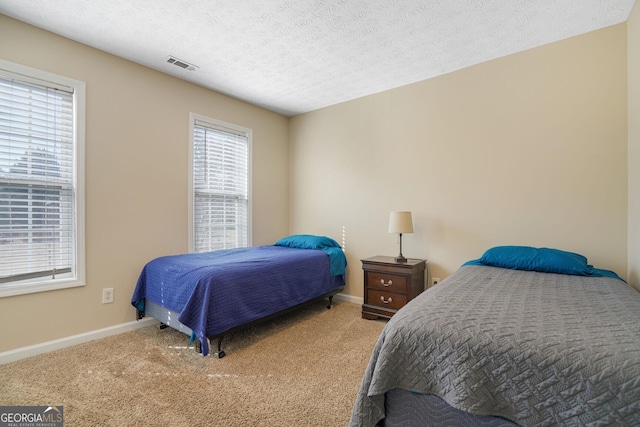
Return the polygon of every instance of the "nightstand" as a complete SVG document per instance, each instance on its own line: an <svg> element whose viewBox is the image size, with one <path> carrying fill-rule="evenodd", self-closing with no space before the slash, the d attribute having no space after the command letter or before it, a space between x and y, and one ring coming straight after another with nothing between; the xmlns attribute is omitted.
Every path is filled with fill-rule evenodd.
<svg viewBox="0 0 640 427"><path fill-rule="evenodd" d="M362 317L366 319L389 319L409 301L425 290L425 276L426 260L408 258L406 263L397 263L393 257L385 256L376 256L361 260L364 273L364 303L362 307Z"/></svg>

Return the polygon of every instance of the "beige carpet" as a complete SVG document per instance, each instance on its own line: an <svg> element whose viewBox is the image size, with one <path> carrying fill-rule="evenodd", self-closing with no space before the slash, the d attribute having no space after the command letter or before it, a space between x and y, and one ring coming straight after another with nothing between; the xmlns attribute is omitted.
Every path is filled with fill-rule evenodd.
<svg viewBox="0 0 640 427"><path fill-rule="evenodd" d="M0 366L0 405L64 405L65 426L346 426L373 346L385 323L361 319L359 305L334 300L334 309L326 310L326 300L273 320L233 334L222 343L227 356L221 359L203 357L188 346L188 336L176 331L153 326Z"/></svg>

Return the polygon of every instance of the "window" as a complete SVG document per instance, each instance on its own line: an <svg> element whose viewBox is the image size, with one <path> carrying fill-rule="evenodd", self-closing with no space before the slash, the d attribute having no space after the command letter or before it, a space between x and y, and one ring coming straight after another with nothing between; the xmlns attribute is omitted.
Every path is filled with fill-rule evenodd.
<svg viewBox="0 0 640 427"><path fill-rule="evenodd" d="M192 114L191 115L191 154L190 251L201 252L250 246L249 160L252 130Z"/></svg>
<svg viewBox="0 0 640 427"><path fill-rule="evenodd" d="M84 285L83 177L84 115L84 83L6 61L0 59L0 296L5 296Z"/></svg>

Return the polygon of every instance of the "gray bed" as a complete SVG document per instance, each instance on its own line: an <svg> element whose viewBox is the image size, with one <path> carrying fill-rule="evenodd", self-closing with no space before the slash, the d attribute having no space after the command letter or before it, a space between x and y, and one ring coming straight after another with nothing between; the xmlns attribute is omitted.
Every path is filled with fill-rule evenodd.
<svg viewBox="0 0 640 427"><path fill-rule="evenodd" d="M596 277L510 269L476 264L463 266L449 278L415 298L389 321L375 346L353 409L350 426L426 426L430 425L543 426L636 426L640 425L640 293L620 279L609 276Z"/></svg>

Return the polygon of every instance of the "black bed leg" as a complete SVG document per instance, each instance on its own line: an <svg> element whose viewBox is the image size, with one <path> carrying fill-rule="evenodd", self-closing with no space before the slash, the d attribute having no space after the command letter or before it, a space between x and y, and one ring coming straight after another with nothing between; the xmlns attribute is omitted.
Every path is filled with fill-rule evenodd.
<svg viewBox="0 0 640 427"><path fill-rule="evenodd" d="M219 358L223 358L225 355L225 353L222 349L221 351L221 347L223 336L219 336L217 339L217 351L213 353L213 356Z"/></svg>
<svg viewBox="0 0 640 427"><path fill-rule="evenodd" d="M160 329L164 329L168 328L168 325L164 324L165 323L160 323L159 327Z"/></svg>
<svg viewBox="0 0 640 427"><path fill-rule="evenodd" d="M331 309L332 307L332 303L333 295L332 295L330 296L329 297L329 303L327 307L327 309Z"/></svg>

